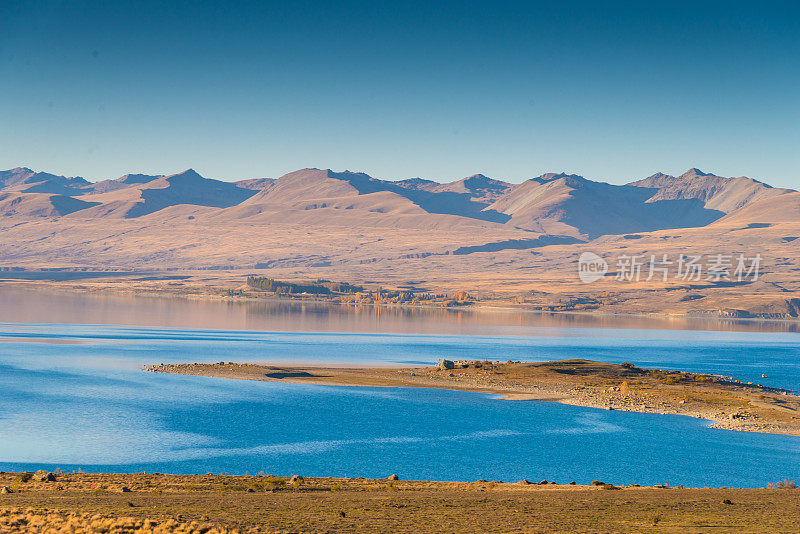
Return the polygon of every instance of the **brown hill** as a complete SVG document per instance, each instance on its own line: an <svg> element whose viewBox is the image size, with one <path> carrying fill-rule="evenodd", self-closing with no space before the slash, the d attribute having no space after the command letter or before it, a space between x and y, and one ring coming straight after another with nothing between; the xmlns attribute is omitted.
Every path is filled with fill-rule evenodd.
<svg viewBox="0 0 800 534"><path fill-rule="evenodd" d="M775 188L745 177L727 178L692 169L677 177L660 173L622 187L562 173L551 173L514 185L479 174L445 184L419 178L394 182L377 179L364 173L310 168L289 173L278 179L262 178L231 183L205 179L192 170L169 176L133 174L92 184L81 178L69 178L20 167L0 172L0 190L20 194L49 193L63 197L7 197L4 207L7 216L23 217L68 215L85 219L108 218L135 218L173 208L163 217L194 216L193 209L176 208L182 206L197 206L222 210L208 213L221 221L241 219L257 221L294 220L309 224L359 227L365 224L384 226L445 227L462 224L462 219L493 223L540 233L586 240L605 235L620 235L674 228L699 227L758 203L758 210L741 215L750 218L767 209L773 218L792 219L784 201L772 205L769 200L785 196L791 190ZM83 204L64 199L80 197ZM452 216L443 219L433 215Z"/></svg>
<svg viewBox="0 0 800 534"><path fill-rule="evenodd" d="M474 200L480 202L484 202L488 204L498 199L512 187L512 184L502 181L493 179L481 174L476 174L463 179L449 183L439 185L431 190L434 192L448 192L460 194L467 194Z"/></svg>
<svg viewBox="0 0 800 534"><path fill-rule="evenodd" d="M237 205L255 194L254 191L241 188L233 184L204 178L191 169L181 173L158 178L138 185L135 181L127 187L103 193L92 194L82 197L85 201L95 203L95 206L78 214L83 218L112 217L132 218L150 214L171 206L182 205L195 205L222 208Z"/></svg>
<svg viewBox="0 0 800 534"><path fill-rule="evenodd" d="M26 167L18 167L0 172L0 189L15 185L23 182L35 174L36 172Z"/></svg>
<svg viewBox="0 0 800 534"><path fill-rule="evenodd" d="M256 191L262 191L273 186L276 180L272 178L256 178L254 179L249 179L233 182L235 185L241 188L248 189Z"/></svg>
<svg viewBox="0 0 800 534"><path fill-rule="evenodd" d="M81 177L68 177L55 175L44 172L37 172L25 167L19 167L5 171L0 171L0 189L32 193L49 193L65 195L74 195L81 194L82 189L92 184Z"/></svg>
<svg viewBox="0 0 800 534"><path fill-rule="evenodd" d="M126 174L120 178L100 181L90 185L84 188L86 194L95 194L104 193L148 183L163 177L163 175L129 174Z"/></svg>
<svg viewBox="0 0 800 534"><path fill-rule="evenodd" d="M164 220L205 215L221 222L243 220L256 224L293 221L309 225L360 228L364 226L434 228L446 231L449 227L474 226L476 222L492 223L484 228L491 235L500 225L543 234L585 240L605 235L623 235L661 230L705 226L729 213L738 217L722 219L740 224L759 223L754 219L795 220L790 190L774 188L749 178L726 178L692 169L678 177L658 173L646 179L620 186L589 180L577 175L551 173L514 185L479 174L445 184L418 178L396 182L377 179L364 173L310 168L289 173L278 179L261 178L231 183L207 179L191 170L169 176L133 174L92 184L80 178L68 178L21 167L0 172L1 189L16 196L5 196L3 214L16 217L61 216L84 219L133 218L156 214ZM525 243L537 237L523 238L487 239L486 247L467 246L468 250L494 250L502 242ZM57 191L60 195L22 196Z"/></svg>
<svg viewBox="0 0 800 534"><path fill-rule="evenodd" d="M410 210L409 202L421 209L423 213L455 215L475 219L496 222L505 222L510 217L485 209L489 203L473 202L473 193L467 192L440 191L409 187L408 183L403 184L373 178L363 173L343 172L315 169L304 169L286 175L280 178L270 187L248 199L246 205L263 204L272 205L279 204L296 208L311 209L336 205L346 208L348 202L340 199L361 196L368 197L377 193L385 194L358 200L363 207L378 199L378 203L368 209L390 213ZM423 185L418 181L416 185Z"/></svg>
<svg viewBox="0 0 800 534"><path fill-rule="evenodd" d="M53 195L45 193L22 193L8 191L10 192L0 192L0 216L13 217L59 217L94 206L94 203L63 195Z"/></svg>
<svg viewBox="0 0 800 534"><path fill-rule="evenodd" d="M789 192L775 197L768 197L752 203L716 221L713 226L748 226L752 228L756 228L761 225L780 223L795 223L800 222L800 192Z"/></svg>
<svg viewBox="0 0 800 534"><path fill-rule="evenodd" d="M281 177L268 187L248 199L244 204L272 204L295 205L303 202L335 197L353 196L358 194L358 190L350 185L350 181L359 176L350 172L336 173L332 171L308 168L289 173ZM370 179L365 174L365 179Z"/></svg>
<svg viewBox="0 0 800 534"><path fill-rule="evenodd" d="M513 186L509 183L490 178L482 174L476 174L459 180L447 183L441 183L431 180L415 178L398 181L392 183L404 188L412 190L418 190L437 193L448 193L467 194L474 200L480 202L491 203Z"/></svg>
<svg viewBox="0 0 800 534"><path fill-rule="evenodd" d="M443 185L435 181L417 177L409 179L401 180L394 182L397 185L406 189L431 191Z"/></svg>
<svg viewBox="0 0 800 534"><path fill-rule="evenodd" d="M706 209L698 199L675 199L651 201L655 189L630 185L620 186L592 181L576 175L549 173L514 186L488 208L512 216L508 224L549 234L593 238L601 235L630 233L669 228L680 228L694 226L703 226L722 216L722 212Z"/></svg>
<svg viewBox="0 0 800 534"><path fill-rule="evenodd" d="M666 200L678 200L697 199L703 202L707 209L717 210L726 213L730 213L748 205L766 198L771 198L792 192L790 189L775 188L753 179L745 177L730 178L718 176L693 168L678 177L657 173L645 179L631 183L628 185L655 189L656 193L647 202L656 202Z"/></svg>

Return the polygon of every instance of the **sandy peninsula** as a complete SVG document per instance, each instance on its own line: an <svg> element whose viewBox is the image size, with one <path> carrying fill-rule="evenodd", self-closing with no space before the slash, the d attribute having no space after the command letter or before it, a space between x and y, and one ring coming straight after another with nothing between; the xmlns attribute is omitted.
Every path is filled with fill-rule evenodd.
<svg viewBox="0 0 800 534"><path fill-rule="evenodd" d="M444 361L435 367L367 367L297 366L220 362L211 364L199 363L149 365L144 369L154 372L238 379L344 386L441 388L498 394L509 400L553 401L571 405L648 413L684 415L713 421L713 427L733 430L796 435L800 435L800 397L789 391L739 381L729 377L641 368L625 363L621 365L574 359L539 363L472 361Z"/></svg>

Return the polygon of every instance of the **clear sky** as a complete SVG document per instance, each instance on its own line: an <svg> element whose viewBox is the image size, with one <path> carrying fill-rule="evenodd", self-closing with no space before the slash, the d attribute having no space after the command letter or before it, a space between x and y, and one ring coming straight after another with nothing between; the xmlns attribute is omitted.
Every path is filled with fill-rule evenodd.
<svg viewBox="0 0 800 534"><path fill-rule="evenodd" d="M279 175L304 167L358 170L387 180L420 176L446 182L478 172L516 182L550 171L565 171L619 184L660 171L676 174L693 167L727 176L747 175L778 186L800 187L800 1L651 2L350 2L346 1L288 2L85 2L0 0L0 169L22 166L94 180L117 177L127 172L172 173L191 167L205 176L229 180Z"/></svg>

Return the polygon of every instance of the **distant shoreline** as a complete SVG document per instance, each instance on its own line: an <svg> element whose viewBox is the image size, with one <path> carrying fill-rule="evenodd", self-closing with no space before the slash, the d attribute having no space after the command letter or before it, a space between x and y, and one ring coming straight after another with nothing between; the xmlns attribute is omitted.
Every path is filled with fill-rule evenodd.
<svg viewBox="0 0 800 534"><path fill-rule="evenodd" d="M560 402L564 404L602 409L689 416L714 422L713 428L732 430L800 436L800 397L785 390L740 382L726 377L638 368L629 364L620 365L579 360L536 363L463 361L446 363L437 367L374 367L244 364L229 362L148 365L144 367L146 371L222 378L336 386L437 388L496 394L510 400L532 400Z"/></svg>
<svg viewBox="0 0 800 534"><path fill-rule="evenodd" d="M40 281L24 281L17 279L3 279L0 273L0 292L4 287L44 293L88 294L191 301L246 303L287 303L298 304L307 303L345 308L365 307L402 310L505 313L518 313L533 316L585 317L603 319L626 318L659 321L679 320L706 323L713 329L714 323L753 325L785 325L798 328L795 330L786 328L770 330L774 332L800 332L800 319L753 317L736 317L708 314L675 314L648 312L580 311L557 311L541 310L497 304L490 300L476 301L473 305L445 307L421 304L393 303L353 303L314 298L299 298L272 296L260 298L246 297L235 297L207 292L195 292L146 289L125 289L104 286L68 286L64 284L77 282L54 282L45 284ZM695 330L691 328L674 328L678 330Z"/></svg>

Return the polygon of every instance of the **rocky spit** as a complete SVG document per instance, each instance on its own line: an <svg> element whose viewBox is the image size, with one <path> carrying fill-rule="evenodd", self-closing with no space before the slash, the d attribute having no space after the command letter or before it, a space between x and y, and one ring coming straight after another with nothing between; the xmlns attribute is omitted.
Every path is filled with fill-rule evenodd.
<svg viewBox="0 0 800 534"><path fill-rule="evenodd" d="M373 368L349 368L314 366L279 366L225 362L212 363L163 364L144 366L146 371L240 379L290 382L314 384L391 387L426 387L496 393L509 400L540 400L601 409L690 416L712 421L715 428L755 432L800 435L800 397L789 391L739 381L728 377L638 368L630 364L619 365L579 360L534 363L463 360L441 360L437 366L406 368L393 367Z"/></svg>

